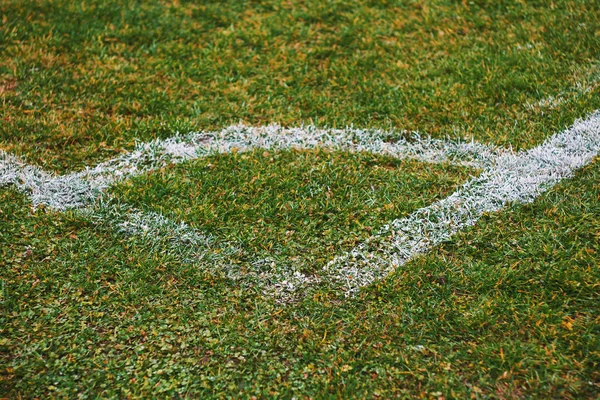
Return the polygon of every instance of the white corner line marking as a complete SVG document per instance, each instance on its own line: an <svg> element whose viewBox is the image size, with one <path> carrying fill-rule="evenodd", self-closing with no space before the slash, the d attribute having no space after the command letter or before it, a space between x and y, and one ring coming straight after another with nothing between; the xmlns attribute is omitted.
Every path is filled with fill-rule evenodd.
<svg viewBox="0 0 600 400"><path fill-rule="evenodd" d="M324 278L336 282L349 294L356 292L359 288L383 278L416 256L424 253L434 246L448 239L457 232L475 224L484 213L498 211L510 203L521 204L528 203L563 179L572 176L573 172L589 163L600 151L600 112L596 111L584 120L577 121L568 129L552 136L535 148L517 153L506 153L497 158L493 166L487 168L477 177L470 180L448 197L416 211L406 218L394 220L366 241L350 251L335 258L322 269Z"/></svg>
<svg viewBox="0 0 600 400"><path fill-rule="evenodd" d="M490 165L505 150L471 141L454 141L434 139L414 133L408 139L396 133L379 130L343 129L321 129L311 126L296 128L284 128L278 125L259 127L248 127L241 125L234 125L217 132L192 133L137 144L135 149L118 157L82 171L61 176L54 176L43 171L37 167L25 164L15 157L0 150L0 185L12 183L20 190L28 194L34 206L43 204L58 210L75 209L87 206L105 190L120 181L169 165L218 154L229 153L234 151L245 152L260 148L273 150L322 148L332 150L345 150L355 152L369 152L401 159L415 159L423 162L438 163L446 162L454 164L483 168Z"/></svg>
<svg viewBox="0 0 600 400"><path fill-rule="evenodd" d="M498 211L509 203L527 203L592 160L600 150L600 113L596 111L587 118L576 122L572 127L547 139L542 145L526 151L515 153L474 142L446 141L415 135L409 139L385 131L352 129L320 129L310 126L298 128L285 128L275 125L254 128L237 125L212 133L194 133L138 144L135 150L86 170L62 176L53 176L0 150L0 186L12 184L19 190L29 195L34 206L43 204L57 210L80 209L97 221L109 221L117 231L141 237L149 244L164 244L166 237L170 248L176 252L180 244L187 244L186 256L225 262L226 255L237 251L231 247L217 258L209 249L210 239L183 223L176 223L159 214L125 209L101 193L117 182L171 164L222 153L250 151L259 148L275 150L320 148L381 154L397 158L408 158L426 162L445 162L482 168L481 175L469 181L447 198L416 211L406 218L393 221L355 249L336 257L322 269L320 278L308 278L288 267L279 272L255 274L258 282L263 278L275 283L267 285L279 295L292 294L316 282L325 280L351 294L360 288L384 277L414 257L427 251L466 227L473 225L486 212ZM98 203L111 205L98 207Z"/></svg>

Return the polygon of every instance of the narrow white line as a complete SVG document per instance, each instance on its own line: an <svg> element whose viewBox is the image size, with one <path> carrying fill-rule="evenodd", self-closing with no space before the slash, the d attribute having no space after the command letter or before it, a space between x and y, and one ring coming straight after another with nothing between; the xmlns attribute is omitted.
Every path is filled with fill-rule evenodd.
<svg viewBox="0 0 600 400"><path fill-rule="evenodd" d="M181 261L214 265L225 260L233 254L239 253L238 249L226 244L214 244L211 238L200 233L183 222L177 223L158 213L140 211L120 203L106 194L102 193L88 182L75 175L53 176L34 166L28 165L17 158L0 150L0 187L13 184L16 189L28 195L35 206L43 204L58 210L71 209L86 217L99 226L109 226L117 232L135 238L142 243L147 251L167 252L177 256Z"/></svg>
<svg viewBox="0 0 600 400"><path fill-rule="evenodd" d="M582 69L580 69L573 74L573 77L576 81L575 85L567 89L562 91L555 95L551 95L536 102L532 103L525 103L525 107L532 111L542 111L555 109L571 101L576 100L589 93L593 93L600 85L600 63L597 61Z"/></svg>
<svg viewBox="0 0 600 400"><path fill-rule="evenodd" d="M378 130L344 129L321 129L311 126L296 128L286 128L276 125L260 127L249 127L241 125L234 125L217 132L192 133L185 135L177 135L167 139L138 144L134 151L70 176L89 181L96 189L103 190L120 180L172 164L217 154L236 152L247 152L256 149L278 150L287 149L307 149L322 148L332 150L345 150L355 152L368 152L403 159L416 159L424 162L437 163L445 162L467 166L483 168L491 164L503 151L496 147L485 145L472 141L459 141L439 140L413 133L408 139L397 133Z"/></svg>
<svg viewBox="0 0 600 400"><path fill-rule="evenodd" d="M491 165L504 150L472 141L449 141L435 139L413 133L409 140L397 133L379 130L343 129L321 129L311 126L296 128L286 128L276 125L261 127L250 127L235 125L213 133L194 133L138 144L133 151L83 171L62 176L53 176L36 167L25 164L12 156L0 151L0 185L12 183L20 190L28 193L34 206L45 204L57 210L80 208L87 206L105 190L117 182L169 165L212 155L233 152L245 152L260 148L273 150L325 148L331 150L342 150L380 154L400 159L413 159L433 163L445 162L481 168Z"/></svg>
<svg viewBox="0 0 600 400"><path fill-rule="evenodd" d="M184 257L196 260L202 260L214 245L212 238L200 233L183 222L175 222L161 214L152 212L144 212L105 196L96 202L94 206L79 210L82 214L98 225L108 225L119 233L128 236L136 236L144 241L149 249L155 246L172 248L172 252Z"/></svg>
<svg viewBox="0 0 600 400"><path fill-rule="evenodd" d="M158 213L141 211L105 196L91 207L75 210L89 219L98 226L105 226L132 239L136 245L141 246L145 253L164 254L175 256L178 262L191 264L197 269L232 281L239 285L274 297L279 301L285 302L296 297L299 290L313 285L318 282L318 278L305 276L292 268L288 268L276 263L272 260L262 260L251 262L241 262L240 259L248 259L250 255L246 254L242 248L231 243L218 241L199 232L183 222L176 222Z"/></svg>
<svg viewBox="0 0 600 400"><path fill-rule="evenodd" d="M459 231L475 224L484 213L497 211L511 203L528 203L563 179L570 177L574 171L589 163L600 151L600 112L597 111L586 119L578 121L570 128L549 138L540 146L515 154L508 153L501 155L491 167L483 171L481 175L470 180L450 196L427 207L418 210L406 218L396 220L384 227L375 235L354 249L333 259L323 270L323 277L344 288L346 294L352 294L361 287L383 278L416 256L426 252L432 247L446 240Z"/></svg>

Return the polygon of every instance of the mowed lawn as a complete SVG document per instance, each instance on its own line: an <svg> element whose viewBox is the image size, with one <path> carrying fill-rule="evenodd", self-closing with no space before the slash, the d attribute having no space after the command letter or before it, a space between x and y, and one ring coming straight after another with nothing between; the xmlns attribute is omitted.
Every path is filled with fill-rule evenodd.
<svg viewBox="0 0 600 400"><path fill-rule="evenodd" d="M528 205L484 216L475 226L403 266L387 278L348 298L325 284L291 299L277 299L259 288L232 280L174 252L113 230L79 213L32 207L27 196L10 187L0 188L0 397L15 398L180 398L597 398L600 394L600 165L597 160ZM443 138L465 138L525 150L600 108L600 3L593 1L256 1L252 2L0 0L0 148L44 169L61 174L80 170L133 148L136 142L169 137L178 132L217 130L232 124L337 127L404 129ZM444 163L435 165L340 151L256 151L211 157L169 167L118 184L110 192L124 207L159 212L240 249L239 268L251 268L256 257L316 276L329 259L353 247L384 225L446 196L479 171Z"/></svg>

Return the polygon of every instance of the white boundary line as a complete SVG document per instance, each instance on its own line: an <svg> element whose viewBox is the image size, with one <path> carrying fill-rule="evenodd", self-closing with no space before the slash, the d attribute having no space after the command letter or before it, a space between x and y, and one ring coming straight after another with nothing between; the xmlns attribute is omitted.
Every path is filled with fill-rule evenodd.
<svg viewBox="0 0 600 400"><path fill-rule="evenodd" d="M12 183L30 196L34 206L45 204L57 210L75 209L84 207L98 197L100 193L121 180L169 165L218 154L234 152L245 152L260 148L273 150L326 148L332 150L342 150L380 154L402 159L406 158L435 163L447 162L455 164L483 168L491 164L503 151L498 148L473 142L438 140L413 133L408 139L398 133L378 130L342 129L319 129L312 126L297 128L286 128L276 125L255 128L236 124L217 132L206 132L177 135L171 138L138 144L133 151L83 171L62 176L53 176L33 166L27 165L13 156L0 151L0 184Z"/></svg>
<svg viewBox="0 0 600 400"><path fill-rule="evenodd" d="M79 173L69 175L84 179L101 189L110 186L115 181L128 176L137 175L166 165L217 154L251 151L258 148L268 150L325 148L331 150L345 150L353 152L368 152L402 159L406 158L435 163L447 162L455 164L480 168L487 166L502 153L502 149L474 142L441 140L413 133L407 138L406 132L390 132L379 130L366 130L350 128L342 129L320 129L313 126L307 126L296 128L285 128L278 125L270 125L262 127L249 127L242 125L234 125L217 132L206 132L177 135L167 139L138 144L134 151Z"/></svg>
<svg viewBox="0 0 600 400"><path fill-rule="evenodd" d="M313 127L285 128L276 125L254 128L237 125L212 133L194 133L137 145L134 151L84 171L62 176L52 176L36 167L25 164L13 156L0 151L0 186L11 184L29 195L34 206L44 204L58 210L79 209L97 221L109 221L118 231L143 238L146 244L167 245L173 251L182 253L193 262L200 262L214 270L218 262L224 269L236 270L235 263L225 267L228 257L239 250L227 245L217 253L210 250L210 239L182 223L178 224L159 214L126 209L101 194L104 190L121 180L171 164L222 153L249 151L258 148L275 150L293 148L303 149L322 148L382 154L398 158L411 158L426 162L446 162L483 168L482 174L466 183L448 198L418 210L407 218L395 220L356 248L335 258L323 268L321 278L306 277L293 269L275 265L267 272L251 272L254 282L262 285L281 296L286 296L324 279L352 294L361 287L383 278L400 266L461 230L474 224L484 213L496 211L511 203L527 203L559 181L572 175L573 171L590 162L600 150L600 112L595 112L586 119L577 122L570 128L553 136L536 148L518 153L471 142L444 141L416 135L409 139L385 131L356 129L328 130ZM227 273L231 279L239 279L240 273Z"/></svg>
<svg viewBox="0 0 600 400"><path fill-rule="evenodd" d="M547 139L542 145L516 154L507 153L500 156L492 167L485 169L480 176L470 180L449 197L418 210L406 218L396 220L385 226L375 235L351 251L335 258L324 268L324 275L344 287L347 294L355 292L361 287L383 278L416 256L425 252L434 246L446 240L459 231L475 224L484 213L498 211L510 203L528 203L563 179L570 177L574 171L589 163L600 151L600 111L596 112L585 119L578 121L568 129Z"/></svg>
<svg viewBox="0 0 600 400"><path fill-rule="evenodd" d="M504 150L475 142L440 140L412 133L354 129L319 129L312 126L289 128L273 125L258 128L234 125L217 132L177 135L171 138L138 144L133 151L83 171L61 176L53 176L10 155L0 151L0 186L11 184L29 196L34 206L45 205L57 210L77 210L99 225L109 225L116 231L136 238L145 248L165 251L215 274L221 274L244 285L250 285L281 298L292 296L298 291L319 281L318 277L308 277L300 273L293 267L286 266L269 259L250 262L251 268L242 268L236 260L243 255L243 250L231 244L215 241L182 222L177 223L160 214L128 208L103 192L117 182L168 165L217 154L250 151L258 148L275 150L282 149L311 149L318 148L382 154L401 159L406 158L435 163L446 162L454 164L483 168L492 163Z"/></svg>

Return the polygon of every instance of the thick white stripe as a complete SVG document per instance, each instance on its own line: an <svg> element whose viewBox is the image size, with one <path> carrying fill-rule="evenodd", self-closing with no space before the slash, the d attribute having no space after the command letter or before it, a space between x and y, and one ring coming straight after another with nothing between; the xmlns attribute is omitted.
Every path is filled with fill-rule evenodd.
<svg viewBox="0 0 600 400"><path fill-rule="evenodd" d="M250 127L236 125L224 129L219 132L178 135L171 138L138 144L133 151L83 171L62 176L52 176L36 167L24 164L14 157L0 151L0 184L14 183L20 190L29 194L34 205L44 204L59 210L85 207L103 191L118 181L169 165L207 156L235 151L244 152L259 148L278 150L291 148L304 149L323 148L382 154L397 158L406 158L435 163L445 162L482 168L489 165L502 153L501 149L471 141L445 141L413 134L409 140L395 133L378 130L343 129L319 129L312 126L297 128L286 128L276 125L261 127Z"/></svg>
<svg viewBox="0 0 600 400"><path fill-rule="evenodd" d="M60 210L85 207L103 191L118 181L172 164L217 154L233 152L245 152L259 148L277 150L294 148L299 149L322 148L381 154L397 158L406 158L435 163L445 162L482 168L490 165L503 151L497 148L472 141L445 141L413 134L408 140L397 133L378 130L342 129L319 129L312 126L297 128L286 128L276 125L261 127L250 127L236 125L224 129L219 132L178 135L167 139L138 144L133 151L83 171L62 176L52 176L35 167L24 164L14 157L0 151L0 184L13 183L21 190L29 194L34 205L44 204Z"/></svg>
<svg viewBox="0 0 600 400"><path fill-rule="evenodd" d="M68 175L64 176L56 176L49 174L35 166L25 164L17 158L0 150L0 187L10 184L14 185L18 190L28 195L34 206L43 204L55 209L60 210L71 208L79 208L89 204L101 193L93 185L75 176Z"/></svg>
<svg viewBox="0 0 600 400"><path fill-rule="evenodd" d="M260 148L269 150L325 148L331 150L346 150L354 152L368 152L385 155L401 159L406 158L435 163L447 162L462 165L482 168L491 164L503 151L498 148L481 144L473 141L445 141L413 134L408 140L396 133L377 130L343 129L319 129L312 126L297 128L286 128L276 125L261 127L250 127L234 125L217 132L179 135L167 139L138 144L135 150L122 156L81 172L69 176L91 182L93 187L103 190L119 180L168 165L217 154L236 152L245 152Z"/></svg>
<svg viewBox="0 0 600 400"><path fill-rule="evenodd" d="M570 177L574 171L590 162L600 151L600 112L596 112L587 118L576 122L572 127L547 139L542 145L516 154L507 153L500 156L492 167L485 169L479 177L470 180L450 196L427 207L418 210L407 218L399 219L386 226L364 243L347 253L334 258L322 271L325 279L345 288L347 294L354 293L361 287L383 278L415 256L448 239L457 232L476 223L484 213L498 211L509 203L528 203L563 179Z"/></svg>
<svg viewBox="0 0 600 400"><path fill-rule="evenodd" d="M344 288L347 295L356 292L360 287L382 278L415 256L444 241L460 230L475 223L483 213L497 211L510 202L523 203L532 201L536 196L590 161L600 150L600 115L597 111L587 119L577 122L569 129L552 137L536 148L516 154L473 142L451 142L413 136L410 140L400 139L388 140L393 134L371 130L321 130L311 127L287 129L276 126L257 128L234 126L217 133L196 133L138 145L134 151L84 171L63 176L52 176L35 167L24 164L16 158L0 151L0 185L12 184L30 196L34 205L45 204L58 210L79 209L99 223L109 222L117 231L141 238L148 247L165 246L172 252L211 271L222 273L243 284L253 284L276 296L288 297L320 281L326 281L331 285ZM417 211L407 218L395 220L355 249L332 260L321 272L321 277L307 277L290 268L269 261L253 263L255 270L243 272L237 264L227 261L240 250L226 244L215 251L209 239L183 223L178 224L158 214L125 209L101 194L103 190L120 180L170 164L210 155L235 151L248 151L256 148L275 149L299 148L308 149L317 147L384 154L398 158L412 158L428 162L448 162L484 168L480 176L469 181L450 197Z"/></svg>

